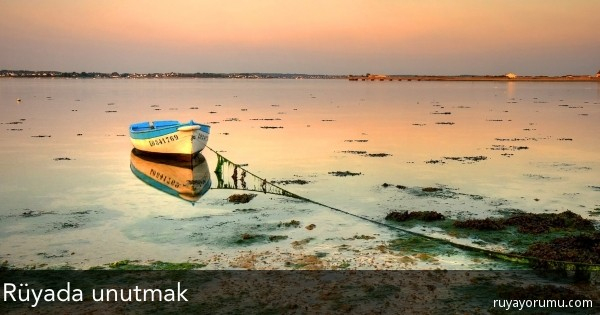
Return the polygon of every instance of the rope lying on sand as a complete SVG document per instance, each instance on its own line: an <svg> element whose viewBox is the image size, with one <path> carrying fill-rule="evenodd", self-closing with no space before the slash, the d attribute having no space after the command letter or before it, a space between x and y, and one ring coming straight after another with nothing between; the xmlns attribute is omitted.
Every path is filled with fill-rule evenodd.
<svg viewBox="0 0 600 315"><path fill-rule="evenodd" d="M327 208L334 211L347 215L381 226L394 230L433 241L449 245L464 250L480 253L492 258L499 259L516 263L526 264L540 269L561 270L588 271L600 271L600 265L583 263L551 260L521 255L516 253L504 253L470 245L455 243L448 239L439 238L406 229L343 210L293 193L270 182L265 179L260 177L245 169L238 164L232 162L207 145L206 147L217 155L218 161L215 172L219 178L219 188L233 188L238 189L238 169L240 174L244 174L243 180L250 174L258 184L254 184L253 188L248 188L245 182L240 189L245 189L286 196L294 198ZM222 176L224 166L234 167L234 185L224 185Z"/></svg>

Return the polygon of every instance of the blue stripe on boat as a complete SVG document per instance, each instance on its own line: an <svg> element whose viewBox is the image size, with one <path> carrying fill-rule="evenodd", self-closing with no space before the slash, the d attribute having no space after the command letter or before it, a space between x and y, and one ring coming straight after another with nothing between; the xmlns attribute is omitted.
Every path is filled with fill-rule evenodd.
<svg viewBox="0 0 600 315"><path fill-rule="evenodd" d="M130 134L131 138L136 139L148 139L155 138L167 135L173 133L177 131L178 125L175 125L177 126L167 128L155 129L144 131L131 132Z"/></svg>
<svg viewBox="0 0 600 315"><path fill-rule="evenodd" d="M180 123L177 121L173 121L168 120L164 121L157 121L153 122L153 129L149 122L145 122L133 124L130 127L130 137L134 139L148 139L160 137L169 134L176 132L179 127L195 125L200 125L200 130L206 133L210 133L210 126L206 125L198 124L192 121L185 123Z"/></svg>
<svg viewBox="0 0 600 315"><path fill-rule="evenodd" d="M199 193L198 195L201 196L205 195L211 187L212 185L212 181L209 175L209 178L205 184L204 185L202 189Z"/></svg>
<svg viewBox="0 0 600 315"><path fill-rule="evenodd" d="M206 125L202 125L201 123L200 128L201 126L200 130L208 134L209 132L210 134L210 126Z"/></svg>

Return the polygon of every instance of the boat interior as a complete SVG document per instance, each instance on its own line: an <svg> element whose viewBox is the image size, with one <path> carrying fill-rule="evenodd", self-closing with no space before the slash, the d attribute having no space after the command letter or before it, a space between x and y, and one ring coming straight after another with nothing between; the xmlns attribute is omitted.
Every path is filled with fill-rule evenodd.
<svg viewBox="0 0 600 315"><path fill-rule="evenodd" d="M170 120L166 120L164 121L143 122L134 124L131 125L131 131L137 132L163 128L165 127L169 127L181 124L177 121Z"/></svg>

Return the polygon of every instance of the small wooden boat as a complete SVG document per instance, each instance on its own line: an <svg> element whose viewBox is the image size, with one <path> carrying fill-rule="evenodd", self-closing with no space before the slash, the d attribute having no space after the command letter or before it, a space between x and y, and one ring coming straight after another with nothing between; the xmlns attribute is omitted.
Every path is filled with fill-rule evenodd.
<svg viewBox="0 0 600 315"><path fill-rule="evenodd" d="M163 120L159 121L134 123L130 127L130 138L133 145L136 149L144 152L166 154L187 155L193 155L198 153L203 150L207 143L210 131L210 126L197 123L191 120L185 124L178 121L168 120Z"/></svg>
<svg viewBox="0 0 600 315"><path fill-rule="evenodd" d="M163 156L142 154L134 148L130 156L130 167L133 174L143 182L165 193L193 203L199 200L211 187L211 182L210 171L206 160L202 153L193 156L193 158L185 162L167 158Z"/></svg>

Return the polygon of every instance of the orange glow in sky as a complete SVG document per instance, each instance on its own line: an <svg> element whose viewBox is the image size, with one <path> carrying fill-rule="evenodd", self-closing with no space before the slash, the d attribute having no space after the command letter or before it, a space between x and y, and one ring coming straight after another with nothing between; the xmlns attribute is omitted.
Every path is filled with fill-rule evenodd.
<svg viewBox="0 0 600 315"><path fill-rule="evenodd" d="M26 1L0 0L0 38L3 48L0 52L0 69L58 70L62 71L183 72L282 72L346 74L351 73L434 74L499 74L510 72L525 74L592 74L599 70L600 42L598 38L600 2L584 0L562 1L483 1L467 0L445 1L359 1L334 0L330 1L282 1L266 0L244 1L205 1L183 0L164 1L112 0L104 1L30 0Z"/></svg>

